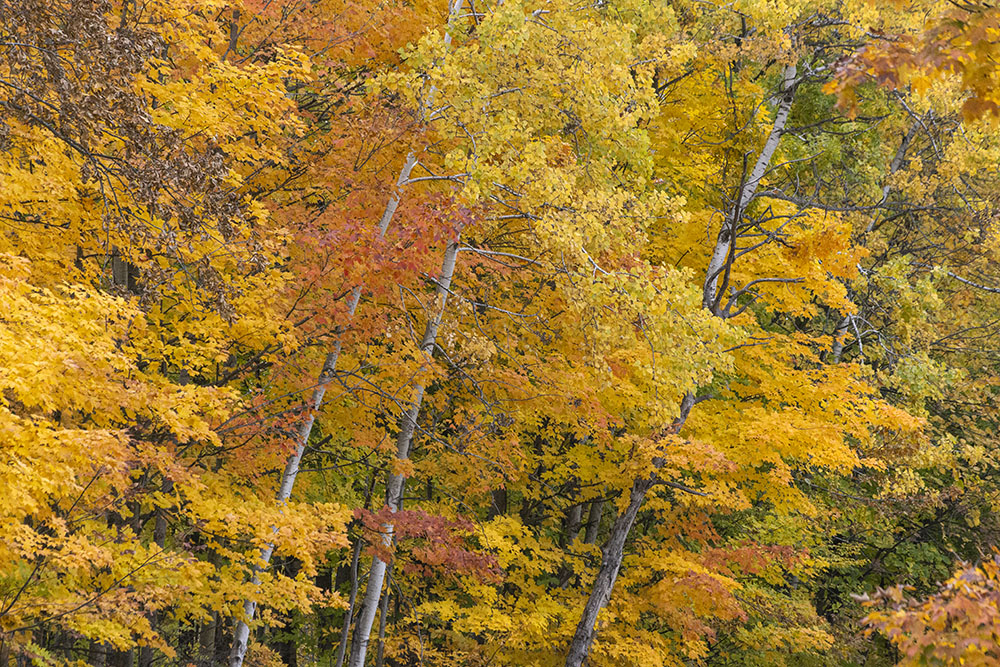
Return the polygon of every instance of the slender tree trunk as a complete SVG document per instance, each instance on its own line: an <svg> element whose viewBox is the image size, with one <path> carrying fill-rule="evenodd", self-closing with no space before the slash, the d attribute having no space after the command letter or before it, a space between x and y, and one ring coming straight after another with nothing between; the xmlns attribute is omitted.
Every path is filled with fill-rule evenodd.
<svg viewBox="0 0 1000 667"><path fill-rule="evenodd" d="M162 508L158 508L155 512L154 519L153 538L156 545L163 548L165 544L168 526L164 512ZM138 667L151 667L155 656L154 648L148 646L142 646L139 651ZM153 611L148 613L150 625L155 631L158 628L161 612L157 611ZM173 482L165 481L160 488L166 493L172 490L173 486Z"/></svg>
<svg viewBox="0 0 1000 667"><path fill-rule="evenodd" d="M567 545L571 544L577 539L581 525L583 504L578 502L570 507L567 512L566 523L566 533L565 537Z"/></svg>
<svg viewBox="0 0 1000 667"><path fill-rule="evenodd" d="M358 578L359 560L363 542L360 535L355 543L352 554L352 558L350 574L351 580L351 588L348 608L343 621L336 659L336 667L342 667L346 656L346 649L348 642L350 629L354 614L358 588Z"/></svg>
<svg viewBox="0 0 1000 667"><path fill-rule="evenodd" d="M202 623L199 634L199 664L205 665L209 667L214 664L216 649L216 625L218 621L218 612L212 612L210 618Z"/></svg>
<svg viewBox="0 0 1000 667"><path fill-rule="evenodd" d="M833 343L831 353L831 363L836 364L840 362L844 348L845 339L847 331L851 323L852 315L846 315L840 322L834 331L833 336Z"/></svg>
<svg viewBox="0 0 1000 667"><path fill-rule="evenodd" d="M151 667L154 656L154 649L149 646L141 646L139 652L138 667ZM155 621L155 616L153 620Z"/></svg>
<svg viewBox="0 0 1000 667"><path fill-rule="evenodd" d="M603 512L604 498L595 498L590 505L584 540L584 544L595 544L598 533Z"/></svg>
<svg viewBox="0 0 1000 667"><path fill-rule="evenodd" d="M373 623L378 608L386 571L387 563L375 555L370 571L365 595L362 601L353 637L349 667L363 667ZM437 335L449 293L460 242L457 237L446 249L440 277L437 285L435 310L428 320L420 348L429 358L433 353ZM397 459L402 460L408 459L426 387L421 382L414 387L411 405L400 417L397 441ZM394 514L399 508L405 476L390 472L386 492L386 504ZM394 527L392 523L385 523L383 527L382 541L387 548L392 544Z"/></svg>
<svg viewBox="0 0 1000 667"><path fill-rule="evenodd" d="M906 154L919 129L919 123L913 123L903 138L897 151L890 163L889 177L893 176L902 166L904 162ZM865 236L873 231L877 223L881 209L876 209L864 231ZM877 206L880 206L888 200L888 196L891 190L891 184L887 182L883 185L881 198Z"/></svg>
<svg viewBox="0 0 1000 667"><path fill-rule="evenodd" d="M341 349L341 341L337 340L327 355L320 373L317 385L307 405L306 417L298 432L295 451L287 461L277 496L278 502L284 504L290 496L317 412L321 407L327 384L332 380ZM229 667L242 667L249 640L249 623L253 620L256 608L256 601L248 598L243 603L243 617L237 621L229 661ZM379 221L379 235L383 236L391 223L401 199L401 189L409 180L417 161L415 152L410 152L401 170L394 190ZM259 562L254 565L251 579L255 587L260 583L259 573L268 566L274 549L273 543L269 543L261 550ZM353 317L361 295L361 285L354 288L347 314ZM449 7L448 25L460 9L464 0L453 0ZM429 111L437 90L432 87L421 109L422 114ZM450 45L451 36L449 29L444 38L446 47Z"/></svg>
<svg viewBox="0 0 1000 667"><path fill-rule="evenodd" d="M617 518L612 526L609 538L602 552L602 564L571 643L566 662L567 667L580 667L589 652L598 614L608 602L623 559L624 545L647 493L653 484L652 478L634 481L630 494L629 504L624 512Z"/></svg>
<svg viewBox="0 0 1000 667"><path fill-rule="evenodd" d="M565 531L560 539L560 543L563 548L568 548L575 542L579 534L582 521L583 503L578 502L569 507L566 512L566 516L564 524ZM563 589L567 588L573 579L573 569L564 563L558 570L558 575L559 587Z"/></svg>
<svg viewBox="0 0 1000 667"><path fill-rule="evenodd" d="M343 341L338 339L326 357L316 386L306 407L306 416L297 433L295 450L286 462L276 500L283 505L290 497L315 420L315 416L321 407L327 386L334 376ZM234 632L234 639L229 661L230 667L241 667L244 659L249 637L249 623L255 615L256 601L248 598L243 605L244 618L237 622ZM384 212L379 226L380 236L385 234L400 201L399 186L408 179L416 162L415 154L410 153L399 175L397 186ZM269 563L274 551L274 543L268 543L261 550L258 563L253 567L252 582L256 587L260 582L259 574ZM348 315L353 317L360 300L362 290L359 285L353 291L348 307Z"/></svg>
<svg viewBox="0 0 1000 667"><path fill-rule="evenodd" d="M751 171L745 176L733 206L722 226L707 268L703 289L703 306L718 316L720 295L727 289L724 283L720 290L719 282L730 259L730 255L734 246L737 226L744 211L756 194L759 185L769 166L774 153L784 132L790 112L797 83L796 78L797 68L793 63L784 69L780 99L771 131Z"/></svg>
<svg viewBox="0 0 1000 667"><path fill-rule="evenodd" d="M302 617L298 609L294 608L288 611L285 620L284 626L272 634L272 647L279 655L285 667L298 667L298 651L301 634L300 630ZM301 570L302 562L296 558L290 557L282 559L281 569L286 577L295 578Z"/></svg>
<svg viewBox="0 0 1000 667"><path fill-rule="evenodd" d="M490 495L491 503L488 511L487 518L492 519L498 516L506 515L508 507L508 493L506 488L501 488L492 490Z"/></svg>
<svg viewBox="0 0 1000 667"><path fill-rule="evenodd" d="M348 608L343 619L338 645L336 661L336 667L343 667L346 656L346 649L349 643L350 631L355 615L355 609L359 584L358 574L359 570L360 554L364 544L363 537L359 534L352 549L352 559L346 576L351 585ZM364 509L369 509L373 496L377 475L374 471L369 477L366 494L363 505ZM337 582L338 589L341 582L341 573L338 567Z"/></svg>
<svg viewBox="0 0 1000 667"><path fill-rule="evenodd" d="M375 667L383 667L384 663L384 644L389 603L391 597L392 577L392 569L390 568L386 577L386 593L382 597L379 613L379 621L378 642L377 646Z"/></svg>
<svg viewBox="0 0 1000 667"><path fill-rule="evenodd" d="M723 315L720 302L728 287L728 269L731 265L739 221L745 208L752 200L784 133L797 86L797 66L791 63L784 69L778 106L770 133L758 157L749 173L745 175L727 222L724 221L707 268L703 288L703 306L717 316ZM634 480L628 507L615 521L602 553L602 564L571 643L565 664L566 667L582 667L591 647L598 614L608 602L622 562L625 542L647 493L654 483L654 477ZM680 416L671 427L675 433L681 428L695 400L693 394L686 394L681 403Z"/></svg>

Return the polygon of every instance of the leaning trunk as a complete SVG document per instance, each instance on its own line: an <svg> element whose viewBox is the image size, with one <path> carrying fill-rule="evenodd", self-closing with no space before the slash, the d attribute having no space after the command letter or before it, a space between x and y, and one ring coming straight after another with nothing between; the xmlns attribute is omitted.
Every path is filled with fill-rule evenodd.
<svg viewBox="0 0 1000 667"><path fill-rule="evenodd" d="M797 69L795 63L786 67L784 71L779 103L770 133L751 171L745 175L732 208L724 221L711 256L707 270L703 288L703 306L718 316L720 295L725 292L726 285L719 286L719 282L731 260L738 225L744 211L754 198L761 180L767 171L774 153L785 130L794 97Z"/></svg>
<svg viewBox="0 0 1000 667"><path fill-rule="evenodd" d="M651 479L643 479L634 481L630 494L628 507L614 522L607 542L602 552L602 564L574 635L566 662L566 667L581 667L589 652L598 614L608 602L623 559L624 545L646 495L653 483Z"/></svg>
<svg viewBox="0 0 1000 667"><path fill-rule="evenodd" d="M297 434L295 450L287 461L277 496L279 504L285 503L290 496L315 419L315 415L322 405L327 385L333 378L341 349L341 341L337 340L327 355L320 373L316 387L306 407L306 417ZM242 667L249 640L249 622L253 620L257 604L255 600L245 599L243 607L243 618L238 621L234 630L234 637L229 659L229 667ZM395 188L379 221L379 237L383 236L391 223L400 202L402 186L407 183L417 162L416 153L410 152L398 176ZM268 566L274 550L274 543L268 543L261 549L259 561L253 567L251 580L256 588L260 582L259 574ZM348 309L349 316L353 317L361 296L361 287L357 286L353 291ZM448 25L460 9L464 0L454 0L449 8ZM421 109L422 114L430 110L436 90L432 87ZM446 32L445 44L450 46L450 32Z"/></svg>

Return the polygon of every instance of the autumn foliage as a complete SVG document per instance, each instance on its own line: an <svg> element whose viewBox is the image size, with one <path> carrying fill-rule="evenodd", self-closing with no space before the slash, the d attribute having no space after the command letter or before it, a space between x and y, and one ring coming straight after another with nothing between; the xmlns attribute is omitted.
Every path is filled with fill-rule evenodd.
<svg viewBox="0 0 1000 667"><path fill-rule="evenodd" d="M0 667L39 665L602 666L996 664L997 654L1000 466L1000 281L997 9L951 2L784 1L520 0L0 0Z"/></svg>

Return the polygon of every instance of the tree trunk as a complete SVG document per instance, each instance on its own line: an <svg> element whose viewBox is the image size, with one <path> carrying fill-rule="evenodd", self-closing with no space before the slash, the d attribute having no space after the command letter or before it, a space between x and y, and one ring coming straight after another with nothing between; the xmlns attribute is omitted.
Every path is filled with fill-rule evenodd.
<svg viewBox="0 0 1000 667"><path fill-rule="evenodd" d="M506 488L491 490L491 502L488 510L487 519L492 519L506 514L508 507L508 496Z"/></svg>
<svg viewBox="0 0 1000 667"><path fill-rule="evenodd" d="M584 541L585 544L594 544L597 537L603 512L604 498L595 498L590 505Z"/></svg>
<svg viewBox="0 0 1000 667"><path fill-rule="evenodd" d="M142 646L139 650L139 654L138 667L151 667L154 656L153 648L149 646Z"/></svg>
<svg viewBox="0 0 1000 667"><path fill-rule="evenodd" d="M581 667L591 647L597 616L609 600L623 559L624 545L647 493L654 483L651 479L635 480L632 487L627 508L614 522L607 542L602 552L602 564L571 643L565 667Z"/></svg>
<svg viewBox="0 0 1000 667"><path fill-rule="evenodd" d="M581 525L583 504L581 503L576 503L569 508L567 512L566 523L566 532L565 537L567 546L571 544L577 539Z"/></svg>
<svg viewBox="0 0 1000 667"><path fill-rule="evenodd" d="M382 598L379 613L379 622L378 641L375 667L383 667L384 663L384 644L389 603L391 597L392 577L392 571L390 567L386 577L386 593Z"/></svg>
<svg viewBox="0 0 1000 667"><path fill-rule="evenodd" d="M162 549L165 544L168 526L164 512L162 508L155 509L153 535L154 543ZM138 667L151 667L155 656L154 649L150 646L142 646L139 651ZM158 610L147 613L152 630L157 630L161 614ZM165 481L160 488L165 492L170 492L173 487L173 482Z"/></svg>
<svg viewBox="0 0 1000 667"><path fill-rule="evenodd" d="M338 647L336 661L336 667L343 667L351 624L353 619L358 589L358 578L359 560L363 542L360 535L355 543L352 554L352 558L350 574L351 580L351 588L348 608L346 611L341 631L340 641Z"/></svg>
<svg viewBox="0 0 1000 667"><path fill-rule="evenodd" d="M113 651L108 659L108 663L109 667L132 667L134 659L134 650L131 649L126 651Z"/></svg>
<svg viewBox="0 0 1000 667"><path fill-rule="evenodd" d="M338 339L326 357L316 386L306 407L306 416L298 431L295 450L286 462L276 500L283 505L290 497L315 420L315 416L321 407L328 383L333 379L342 344ZM244 618L237 621L229 663L230 667L241 667L244 659L249 637L249 622L253 620L257 604L255 600L245 599L243 607ZM379 226L380 236L384 235L400 202L399 187L409 178L416 161L415 154L410 153L399 175L397 185L384 212ZM270 543L261 549L258 563L254 565L251 580L255 587L260 584L259 574L268 566L274 550L274 544ZM362 289L359 285L353 291L348 308L348 315L353 316L359 303Z"/></svg>
<svg viewBox="0 0 1000 667"><path fill-rule="evenodd" d="M370 571L365 595L362 601L353 637L349 667L364 667L367 648L372 627L378 607L386 571L387 563L375 555ZM420 348L423 354L431 357L449 293L459 247L459 240L457 236L446 249L440 277L437 286L435 311L428 320ZM419 383L414 387L411 405L400 417L397 441L397 460L408 460L425 390L424 383ZM405 476L391 472L386 487L386 505L394 513L399 509ZM392 545L394 527L392 523L385 523L383 527L382 541L387 548Z"/></svg>
<svg viewBox="0 0 1000 667"><path fill-rule="evenodd" d="M904 162L906 153L908 150L919 129L919 123L913 123L902 140L893 159L890 163L889 177L893 176L902 166ZM873 231L878 220L880 209L877 209L866 227L864 231L865 235ZM891 185L887 182L882 189L882 196L877 206L879 207L887 201L889 193L891 190Z"/></svg>
<svg viewBox="0 0 1000 667"><path fill-rule="evenodd" d="M215 664L216 646L216 625L218 622L218 612L212 612L211 617L202 624L199 634L199 664L209 667Z"/></svg>
<svg viewBox="0 0 1000 667"><path fill-rule="evenodd" d="M107 660L107 647L105 644L92 640L91 639L88 653L90 657L90 664L96 667L105 667Z"/></svg>
<svg viewBox="0 0 1000 667"><path fill-rule="evenodd" d="M850 327L852 316L847 314L838 325L833 334L833 343L831 353L831 364L837 364L840 362L844 348L845 339L848 327Z"/></svg>
<svg viewBox="0 0 1000 667"><path fill-rule="evenodd" d="M725 293L727 278L723 275L731 261L730 256L735 244L738 223L744 211L755 196L758 187L769 166L774 153L785 130L792 104L797 83L796 79L797 69L795 64L787 65L783 73L781 96L770 133L751 171L744 178L733 206L723 224L707 268L703 288L703 307L720 316L720 305L721 295ZM723 277L723 284L720 289L719 281Z"/></svg>
<svg viewBox="0 0 1000 667"><path fill-rule="evenodd" d="M327 385L333 378L341 349L341 341L337 340L325 360L315 389L307 406L306 417L298 432L295 452L288 458L277 496L278 503L285 503L290 496L317 412L321 406ZM253 620L256 608L256 600L246 599L243 606L243 618L237 621L229 661L229 667L242 667L249 639L249 622ZM380 219L379 226L379 237L383 236L391 223L400 202L402 186L407 183L417 161L415 152L410 152L398 176L395 188ZM251 580L256 587L260 582L259 574L269 564L274 548L274 544L268 544L261 550L259 562L254 565ZM356 286L353 292L348 310L349 316L353 316L361 296L361 286ZM449 8L448 25L461 7L464 0L454 0ZM421 109L422 113L430 108L436 89L432 87ZM451 39L450 31L445 32L445 46L450 45Z"/></svg>
<svg viewBox="0 0 1000 667"><path fill-rule="evenodd" d="M797 68L794 63L784 67L779 102L772 127L758 157L749 173L744 175L734 203L720 231L707 268L703 286L703 307L719 317L723 317L722 298L728 288L728 275L732 262L739 222L745 209L756 195L758 187L768 168L785 130L797 86ZM617 518L602 553L601 567L572 640L565 663L566 667L581 667L591 647L597 616L609 599L622 562L624 545L648 490L653 486L654 477L634 480L627 510ZM674 433L679 431L695 401L693 394L688 393L682 400L680 416L671 427Z"/></svg>
<svg viewBox="0 0 1000 667"><path fill-rule="evenodd" d="M277 653L286 667L298 667L298 648L301 635L301 615L297 609L293 608L288 611L285 617L284 627L275 629L272 634L273 648ZM302 563L297 558L284 558L281 569L286 577L295 578L301 569Z"/></svg>

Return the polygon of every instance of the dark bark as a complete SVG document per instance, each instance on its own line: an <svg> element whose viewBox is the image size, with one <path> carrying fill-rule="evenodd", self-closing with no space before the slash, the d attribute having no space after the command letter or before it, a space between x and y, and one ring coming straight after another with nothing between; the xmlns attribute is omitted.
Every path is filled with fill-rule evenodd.
<svg viewBox="0 0 1000 667"><path fill-rule="evenodd" d="M602 552L602 564L574 635L566 661L566 667L581 667L591 648L597 616L610 599L611 593L622 563L625 543L647 493L654 483L650 478L635 481L630 492L628 507L614 522L607 542Z"/></svg>
<svg viewBox="0 0 1000 667"><path fill-rule="evenodd" d="M584 544L594 544L596 541L603 513L604 502L604 498L595 498L590 504L584 540Z"/></svg>
<svg viewBox="0 0 1000 667"><path fill-rule="evenodd" d="M508 508L508 494L506 488L500 488L491 491L491 503L488 511L487 518L490 519L507 514Z"/></svg>
<svg viewBox="0 0 1000 667"><path fill-rule="evenodd" d="M216 640L217 633L218 613L214 611L210 618L203 622L200 628L199 635L199 663L208 667L214 664L217 651Z"/></svg>

